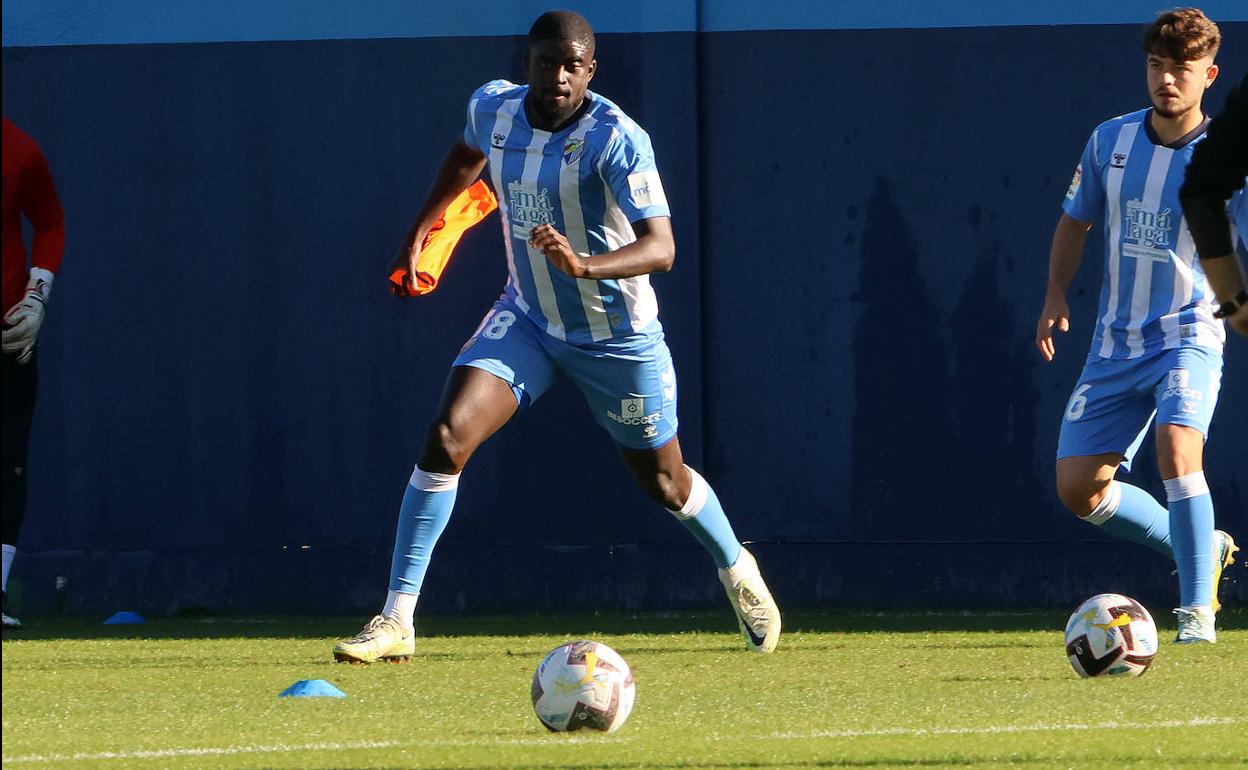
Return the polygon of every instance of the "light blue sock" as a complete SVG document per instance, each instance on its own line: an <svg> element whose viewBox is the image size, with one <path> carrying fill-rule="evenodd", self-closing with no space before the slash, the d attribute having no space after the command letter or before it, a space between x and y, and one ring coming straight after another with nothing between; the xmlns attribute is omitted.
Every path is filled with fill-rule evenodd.
<svg viewBox="0 0 1248 770"><path fill-rule="evenodd" d="M1096 509L1083 520L1098 526L1107 533L1115 537L1143 544L1168 557L1173 558L1170 533L1170 513L1152 495L1137 487L1112 479L1105 495Z"/></svg>
<svg viewBox="0 0 1248 770"><path fill-rule="evenodd" d="M1203 470L1180 477L1164 481L1169 503L1169 521L1180 585L1180 607L1212 606L1214 587L1212 583L1214 516L1214 509Z"/></svg>
<svg viewBox="0 0 1248 770"><path fill-rule="evenodd" d="M390 590L408 594L419 594L434 547L449 520L457 494L459 475L428 473L417 467L411 477L400 508L390 579Z"/></svg>
<svg viewBox="0 0 1248 770"><path fill-rule="evenodd" d="M686 466L692 478L691 491L685 504L680 510L671 512L699 541L711 555L718 568L727 568L736 562L741 550L741 546L716 495L709 485L696 471Z"/></svg>

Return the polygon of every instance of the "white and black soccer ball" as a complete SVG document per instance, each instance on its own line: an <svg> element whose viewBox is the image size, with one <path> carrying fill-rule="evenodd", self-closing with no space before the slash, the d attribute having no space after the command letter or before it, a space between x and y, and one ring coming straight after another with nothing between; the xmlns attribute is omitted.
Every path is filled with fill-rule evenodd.
<svg viewBox="0 0 1248 770"><path fill-rule="evenodd" d="M531 687L532 704L539 720L551 731L559 732L589 729L606 732L615 731L626 721L632 710L635 698L635 685L630 667L619 654L606 645L595 641L582 640L562 644L546 655L535 671Z"/></svg>
<svg viewBox="0 0 1248 770"><path fill-rule="evenodd" d="M1065 645L1068 658L1072 666L1081 677L1112 676L1140 676L1148 669L1158 649L1158 637L1155 624L1147 609L1131 598L1117 594L1100 594L1090 598L1078 607L1068 620L1065 631Z"/></svg>

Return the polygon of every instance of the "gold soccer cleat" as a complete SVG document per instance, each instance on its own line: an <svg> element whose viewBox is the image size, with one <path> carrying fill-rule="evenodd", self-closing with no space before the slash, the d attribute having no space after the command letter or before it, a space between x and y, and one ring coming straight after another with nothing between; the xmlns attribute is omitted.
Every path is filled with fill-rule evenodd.
<svg viewBox="0 0 1248 770"><path fill-rule="evenodd" d="M340 642L332 649L335 661L355 664L362 663L372 663L379 660L390 662L404 662L409 660L414 652L414 634L412 630L403 628L399 622L379 614L371 619L357 635L348 640Z"/></svg>
<svg viewBox="0 0 1248 770"><path fill-rule="evenodd" d="M1215 614L1221 610L1221 604L1218 598L1218 592L1219 584L1224 568L1231 565L1234 561L1234 553L1239 550L1232 537L1227 533L1221 530L1214 530L1214 542L1212 584L1213 592L1212 609Z"/></svg>

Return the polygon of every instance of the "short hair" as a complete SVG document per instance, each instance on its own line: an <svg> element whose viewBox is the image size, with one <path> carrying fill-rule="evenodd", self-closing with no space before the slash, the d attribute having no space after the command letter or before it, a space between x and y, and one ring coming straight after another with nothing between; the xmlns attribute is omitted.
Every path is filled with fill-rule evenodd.
<svg viewBox="0 0 1248 770"><path fill-rule="evenodd" d="M1188 7L1169 10L1162 13L1146 28L1143 39L1143 48L1146 53L1170 58L1177 61L1190 61L1215 56L1221 43L1220 31L1216 24L1197 8Z"/></svg>
<svg viewBox="0 0 1248 770"><path fill-rule="evenodd" d="M528 34L529 45L532 45L545 40L569 41L581 44L591 53L595 50L596 44L593 29L585 17L573 11L556 10L543 13L533 23Z"/></svg>

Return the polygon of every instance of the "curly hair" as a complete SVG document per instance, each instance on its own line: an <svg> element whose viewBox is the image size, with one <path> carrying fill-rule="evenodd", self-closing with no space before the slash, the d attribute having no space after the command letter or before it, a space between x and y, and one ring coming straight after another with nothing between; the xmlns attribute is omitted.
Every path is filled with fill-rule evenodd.
<svg viewBox="0 0 1248 770"><path fill-rule="evenodd" d="M1169 58L1178 61L1190 61L1215 56L1221 43L1221 35L1217 25L1198 9L1189 7L1175 9L1163 12L1146 28L1143 39L1143 48L1146 53Z"/></svg>

